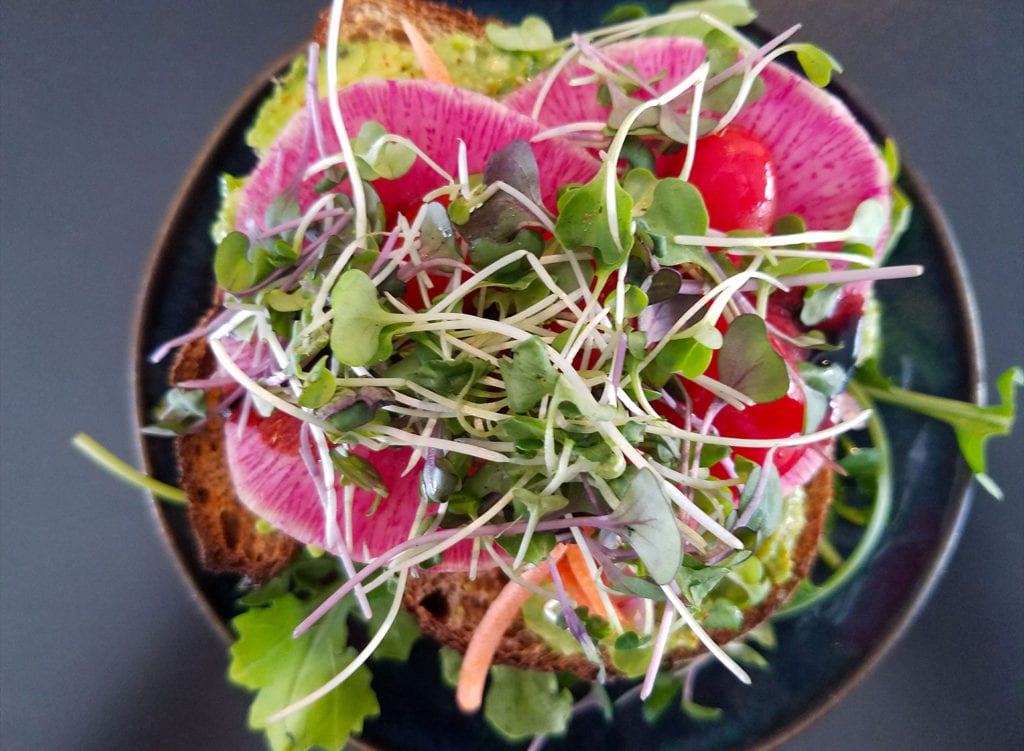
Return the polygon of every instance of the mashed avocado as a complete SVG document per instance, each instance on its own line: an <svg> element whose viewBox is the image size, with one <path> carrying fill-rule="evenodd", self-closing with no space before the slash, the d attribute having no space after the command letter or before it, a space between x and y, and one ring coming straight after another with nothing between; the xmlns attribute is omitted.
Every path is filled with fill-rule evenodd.
<svg viewBox="0 0 1024 751"><path fill-rule="evenodd" d="M741 563L731 565L729 570L697 605L695 614L706 629L738 629L742 623L743 611L761 604L774 586L788 581L792 575L792 552L805 526L806 491L800 487L785 498L782 520L775 531L765 539L755 552ZM558 609L549 605L539 597L532 597L522 609L525 624L555 652L564 655L582 653L580 645L565 629ZM645 673L652 653L653 639L642 635L639 639L622 639L611 633L592 634L602 649L608 652L616 669L628 677L639 677ZM681 648L694 649L699 643L695 634L678 621L666 652Z"/></svg>
<svg viewBox="0 0 1024 751"><path fill-rule="evenodd" d="M490 41L456 33L436 41L433 46L456 86L498 97L522 85L525 81L557 60L559 51L515 52L498 49ZM344 42L339 49L338 78L340 85L344 86L368 78L401 79L422 77L422 72L410 46L392 41ZM293 61L286 73L276 80L273 92L262 106L252 127L247 134L247 143L260 155L270 146L284 126L305 102L307 60L304 54ZM326 96L326 54L321 53L318 79L320 96Z"/></svg>

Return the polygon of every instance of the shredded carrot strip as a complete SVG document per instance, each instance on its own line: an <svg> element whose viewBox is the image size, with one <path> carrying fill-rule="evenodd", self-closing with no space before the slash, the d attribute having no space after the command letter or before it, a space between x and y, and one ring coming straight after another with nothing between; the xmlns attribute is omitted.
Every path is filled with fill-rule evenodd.
<svg viewBox="0 0 1024 751"><path fill-rule="evenodd" d="M559 572L563 574L563 581L570 597L576 601L577 605L587 607L591 614L599 615L607 620L608 615L582 553L577 545L569 545L565 557L558 563Z"/></svg>
<svg viewBox="0 0 1024 751"><path fill-rule="evenodd" d="M427 80L451 84L452 82L449 72L440 58L435 51L412 22L403 16L401 20L403 29L409 41L415 56Z"/></svg>
<svg viewBox="0 0 1024 751"><path fill-rule="evenodd" d="M461 665L456 693L456 701L459 708L466 714L476 712L481 706L486 678L495 654L502 638L517 616L522 606L531 595L531 590L513 581L509 581L491 604L474 631ZM548 559L522 574L522 578L530 584L539 584L550 576L549 560L558 562L564 554L567 546L560 542L551 552Z"/></svg>

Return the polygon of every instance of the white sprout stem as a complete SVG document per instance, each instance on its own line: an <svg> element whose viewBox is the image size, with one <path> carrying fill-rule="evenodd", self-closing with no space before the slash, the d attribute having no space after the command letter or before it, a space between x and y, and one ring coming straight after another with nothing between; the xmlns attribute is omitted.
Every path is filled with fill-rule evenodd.
<svg viewBox="0 0 1024 751"><path fill-rule="evenodd" d="M665 608L660 623L657 637L655 641L654 648L641 689L640 696L641 700L646 700L652 693L656 677L659 673L660 663L666 647L672 628L675 612L673 608Z"/></svg>
<svg viewBox="0 0 1024 751"><path fill-rule="evenodd" d="M328 85L327 99L332 122L343 153L346 167L349 174L356 225L356 238L364 238L367 234L368 222L366 194L362 183L356 158L347 134L338 99L339 94L338 75L338 60L341 20L344 0L333 0L329 16L327 73Z"/></svg>
<svg viewBox="0 0 1024 751"><path fill-rule="evenodd" d="M414 547L396 556L387 567L385 571L405 570L445 552L456 544L469 537L479 528L483 526L500 513L511 503L514 490L522 487L532 478L524 476L489 509L472 522L466 525L442 542L430 546L425 549Z"/></svg>
<svg viewBox="0 0 1024 751"><path fill-rule="evenodd" d="M647 431L660 435L713 445L740 448L761 448L768 449L774 446L783 447L803 446L826 441L862 426L871 415L871 410L863 410L850 418L818 431L781 438L756 439L710 435L676 427L667 421L649 426Z"/></svg>
<svg viewBox="0 0 1024 751"><path fill-rule="evenodd" d="M370 424L361 428L366 432L383 436L393 439L397 444L411 447L432 448L472 456L481 460L502 463L511 462L512 458L504 454L481 447L470 441L465 440L459 441L412 433L388 426ZM491 444L498 446L502 444Z"/></svg>
<svg viewBox="0 0 1024 751"><path fill-rule="evenodd" d="M841 230L826 230L810 231L798 234L757 237L681 235L673 236L673 241L685 245L711 246L723 248L758 248L806 244L816 244L834 242L843 242L851 237L851 232L849 228ZM872 260L864 256L851 254L846 254L846 258L867 265L872 264ZM822 251L823 258L838 259L841 254ZM801 250L802 257L808 252Z"/></svg>
<svg viewBox="0 0 1024 751"><path fill-rule="evenodd" d="M734 388L726 384L711 378L705 374L701 374L691 379L693 382L711 392L716 396L726 402L728 405L740 410L754 405L755 401L745 394Z"/></svg>
<svg viewBox="0 0 1024 751"><path fill-rule="evenodd" d="M312 413L292 404L286 400L270 391L256 381L241 369L229 355L220 340L211 338L208 343L211 350L218 362L247 392L289 415L331 433L336 429L325 421L317 417Z"/></svg>
<svg viewBox="0 0 1024 751"><path fill-rule="evenodd" d="M503 192L514 198L536 218L548 232L554 233L555 225L547 211L520 190L505 182L499 180L488 185L478 199L481 204L490 198L498 192Z"/></svg>
<svg viewBox="0 0 1024 751"><path fill-rule="evenodd" d="M531 138L531 142L536 143L563 137L578 133L594 133L603 134L604 130L607 126L607 122L603 121L581 121L550 128L535 135Z"/></svg>
<svg viewBox="0 0 1024 751"><path fill-rule="evenodd" d="M470 175L468 163L468 150L465 141L460 137L458 140L458 170L459 184L461 188L461 194L464 199L468 199L471 194Z"/></svg>
<svg viewBox="0 0 1024 751"><path fill-rule="evenodd" d="M319 455L324 489L323 508L325 519L325 548L332 550L343 547L347 549L342 557L350 559L345 541L341 539L337 518L337 502L336 479L330 454L330 450L323 430L310 426L310 434ZM351 577L354 570L345 572Z"/></svg>
<svg viewBox="0 0 1024 751"><path fill-rule="evenodd" d="M688 132L688 142L691 147L686 149L683 168L680 175L681 179L688 181L694 162L697 149L701 107L704 91L707 81L709 66L704 75L697 80L694 89L693 100L690 110L690 120Z"/></svg>
<svg viewBox="0 0 1024 751"><path fill-rule="evenodd" d="M308 47L307 54L307 74L306 81L307 111L317 149L317 153L323 156L325 152L325 148L322 128L319 115L319 109L317 105L319 98L319 70L320 48L316 42L311 42Z"/></svg>
<svg viewBox="0 0 1024 751"><path fill-rule="evenodd" d="M695 71L661 95L638 105L626 115L609 148L605 161L605 198L607 218L610 232L618 250L622 252L623 250L617 227L617 204L615 193L618 182L616 166L626 139L632 126L643 113L652 108L663 106L677 98L683 93L707 77L710 63L704 62Z"/></svg>
<svg viewBox="0 0 1024 751"><path fill-rule="evenodd" d="M924 267L920 265L902 265L898 266L864 269L852 269L778 277L775 281L784 289L822 284L846 284L863 281L874 281L910 278L921 276L924 272ZM747 284L740 291L756 288L756 284Z"/></svg>
<svg viewBox="0 0 1024 751"><path fill-rule="evenodd" d="M340 672L319 688L306 696L272 715L267 719L267 723L275 723L304 708L314 703L345 681L369 659L389 632L392 625L397 617L402 601L408 574L408 570L403 570L399 575L395 595L384 620L373 637L362 651Z"/></svg>
<svg viewBox="0 0 1024 751"><path fill-rule="evenodd" d="M304 237L310 226L321 217L321 211L330 207L332 208L337 195L333 193L327 193L316 200L303 214L296 229L292 244L293 250L297 255L301 253Z"/></svg>
<svg viewBox="0 0 1024 751"><path fill-rule="evenodd" d="M743 683L747 685L751 684L750 676L710 637L686 606L669 586L660 587L676 611L682 618L686 624L708 650L725 667Z"/></svg>

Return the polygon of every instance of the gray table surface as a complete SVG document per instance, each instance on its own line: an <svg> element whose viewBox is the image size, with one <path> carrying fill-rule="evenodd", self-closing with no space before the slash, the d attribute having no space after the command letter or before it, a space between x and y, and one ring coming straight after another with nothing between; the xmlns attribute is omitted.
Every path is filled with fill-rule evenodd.
<svg viewBox="0 0 1024 751"><path fill-rule="evenodd" d="M225 649L184 587L142 497L95 470L70 450L68 438L86 429L122 455L134 456L128 363L133 310L155 232L193 157L230 103L269 63L301 41L322 1L187 2L7 0L0 7L0 228L2 451L0 744L6 749L257 749L262 743L245 730L246 697L224 683ZM957 233L977 295L991 377L1024 358L1024 56L1024 11L1014 2L761 0L762 19L770 28L805 22L804 38L818 42L846 64L847 80L864 93L940 201ZM785 749L1024 749L1024 459L1020 431L991 447L991 470L1008 493L1002 505L978 493L956 554L927 606L890 654L837 706Z"/></svg>

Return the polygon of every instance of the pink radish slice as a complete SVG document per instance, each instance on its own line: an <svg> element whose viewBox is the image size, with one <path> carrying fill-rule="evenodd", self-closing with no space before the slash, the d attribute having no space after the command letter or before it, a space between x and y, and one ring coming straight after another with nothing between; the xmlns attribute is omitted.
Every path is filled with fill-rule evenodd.
<svg viewBox="0 0 1024 751"><path fill-rule="evenodd" d="M842 102L781 65L771 64L761 74L766 90L759 100L745 107L732 123L757 139L770 151L775 169L777 193L776 215L795 213L803 217L809 229L838 230L848 227L858 206L867 199L877 200L890 211L890 178L872 140ZM661 94L695 70L705 57L705 47L697 40L681 38L651 38L607 46L603 52L622 65L632 66L645 81L661 77L652 87ZM537 115L539 121L551 127L573 122L604 121L611 110L598 102L598 84L572 85L570 81L591 72L577 62L569 65L550 88ZM806 483L825 463L820 449L790 450L782 480L786 490ZM546 83L542 76L503 100L509 107L531 115ZM846 306L857 308L851 314L858 316L868 284L849 285L844 291ZM874 248L880 254L888 235L886 230Z"/></svg>
<svg viewBox="0 0 1024 751"><path fill-rule="evenodd" d="M490 154L517 139L528 140L541 131L541 125L483 95L441 83L418 80L369 80L347 87L337 95L348 137L355 138L364 122L379 122L389 133L407 137L452 176L458 177L459 144L465 142L470 173L482 172ZM298 175L319 158L314 139L309 135L309 109L303 109L292 119L247 180L238 199L235 227L243 231L264 228L264 211L278 196L294 187ZM554 208L557 188L567 182L589 180L598 171L599 163L583 149L562 139L535 144L533 148L540 169L541 195L549 208ZM396 212L415 213L424 195L447 182L420 159L406 175L393 180L380 179L373 183L391 220ZM338 153L340 149L326 99L318 103L317 111L324 137L326 154ZM299 186L298 203L304 210L318 197L312 188L323 175L314 175Z"/></svg>
<svg viewBox="0 0 1024 751"><path fill-rule="evenodd" d="M769 64L762 73L766 91L759 100L745 107L733 122L759 140L771 152L777 172L778 214L796 213L803 217L809 229L824 230L846 229L857 207L866 199L876 199L890 210L889 175L870 137L841 101L778 64ZM604 47L604 53L621 64L632 66L645 81L666 74L652 86L660 94L690 74L704 60L705 50L700 41L686 38L648 38ZM574 86L569 81L590 72L581 65L572 62L559 77L544 100L537 119L550 127L572 122L605 121L610 110L598 102L596 84ZM546 78L541 76L503 100L512 109L530 115ZM875 247L879 253L884 246L885 235Z"/></svg>
<svg viewBox="0 0 1024 751"><path fill-rule="evenodd" d="M482 172L490 154L517 139L529 140L542 126L485 96L438 83L422 81L367 81L345 88L337 97L349 137L353 139L364 122L376 121L390 133L407 137L451 175L458 175L459 141L465 142L469 172ZM320 495L299 451L300 422L277 412L269 419L250 418L250 423L240 430L235 417L224 427L230 472L240 499L265 520L304 543L326 547L325 520ZM352 515L353 533L352 557L365 562L407 539L419 504L420 462L405 474L412 451L399 448L372 452L359 447L353 452L368 459L378 470L391 492L370 517L367 513L375 501L372 493L356 490ZM306 108L294 117L249 177L238 199L235 226L245 232L265 228L264 215L268 206L282 194L297 187L300 207L307 209L318 197L313 188L320 174L301 181L301 175L318 156ZM540 172L542 198L553 208L556 190L565 181L587 181L598 171L599 163L583 149L563 141L550 141L533 146ZM444 179L420 160L405 176L394 180L379 180L373 183L391 220L398 211L414 213L425 194L446 184ZM471 543L463 542L450 549L436 570L467 569L471 558ZM332 124L326 99L317 105L326 154L341 150ZM345 528L339 499L338 527Z"/></svg>
<svg viewBox="0 0 1024 751"><path fill-rule="evenodd" d="M240 429L237 410L225 425L224 434L228 466L237 495L244 504L272 525L303 543L316 545L338 555L341 551L340 544L327 546L324 508L316 485L300 453L300 420L278 411L263 419L251 412L245 427ZM419 477L422 460L405 473L413 451L407 448L393 448L374 451L356 446L351 452L368 460L377 470L389 490L388 497L381 499L371 514L376 498L374 493L360 489L355 491L351 513L353 544L351 550L354 561L366 562L406 540L414 523L419 502ZM462 542L447 552L444 561L432 570L463 570L469 566L471 543ZM344 535L343 488L335 482L338 503L337 525Z"/></svg>

